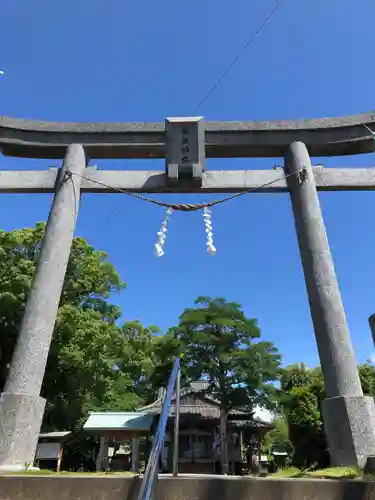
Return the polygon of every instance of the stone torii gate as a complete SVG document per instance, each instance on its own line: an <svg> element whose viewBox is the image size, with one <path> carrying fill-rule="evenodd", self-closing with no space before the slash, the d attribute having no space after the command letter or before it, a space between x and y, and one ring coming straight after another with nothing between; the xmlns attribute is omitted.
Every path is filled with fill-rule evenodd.
<svg viewBox="0 0 375 500"><path fill-rule="evenodd" d="M122 190L138 193L224 193L241 192L262 186L260 192L289 192L314 328L325 384L326 398L323 403L324 424L333 465L364 466L368 456L375 454L375 415L373 399L363 395L352 345L316 190L375 190L375 168L357 169L311 167L310 156L335 156L374 152L374 140L370 130L375 130L375 112L359 116L289 122L205 122L200 118L172 118L163 123L53 123L0 117L0 149L4 155L31 158L63 159L62 167L41 171L0 171L0 193L55 193L37 266L4 391L0 397L0 469L18 470L33 461L45 405L40 393L75 227L81 193L107 193ZM285 157L284 176L282 169L258 171L205 171L204 157L217 158L242 157ZM88 159L166 158L166 171L102 171L88 165Z"/></svg>

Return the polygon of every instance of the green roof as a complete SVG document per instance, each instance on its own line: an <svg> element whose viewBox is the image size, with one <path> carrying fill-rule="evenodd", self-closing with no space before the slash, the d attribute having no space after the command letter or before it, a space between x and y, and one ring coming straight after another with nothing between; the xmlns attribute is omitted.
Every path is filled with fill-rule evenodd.
<svg viewBox="0 0 375 500"><path fill-rule="evenodd" d="M142 412L92 412L84 425L84 430L89 431L109 430L116 431L122 430L127 431L138 431L149 432L153 419L153 415Z"/></svg>

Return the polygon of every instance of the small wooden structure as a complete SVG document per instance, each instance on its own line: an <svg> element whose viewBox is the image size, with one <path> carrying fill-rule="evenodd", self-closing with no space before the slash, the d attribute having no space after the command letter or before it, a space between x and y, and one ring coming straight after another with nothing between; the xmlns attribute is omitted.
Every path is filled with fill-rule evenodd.
<svg viewBox="0 0 375 500"><path fill-rule="evenodd" d="M98 471L119 469L122 470L129 468L134 472L139 472L139 439L142 435L147 437L151 434L154 417L151 414L143 412L92 412L84 425L84 430L100 438L100 446L97 458L96 468ZM127 461L129 455L126 444L131 451L131 468Z"/></svg>
<svg viewBox="0 0 375 500"><path fill-rule="evenodd" d="M60 472L63 450L63 441L68 438L71 433L70 431L53 431L55 432L41 433L40 435L35 458L35 462L40 469L47 469L51 470L56 469L57 472Z"/></svg>

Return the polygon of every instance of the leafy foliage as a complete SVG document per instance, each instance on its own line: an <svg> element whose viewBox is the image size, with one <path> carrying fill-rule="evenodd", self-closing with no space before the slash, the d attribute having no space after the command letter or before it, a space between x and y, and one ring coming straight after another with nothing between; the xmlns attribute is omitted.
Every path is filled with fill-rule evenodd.
<svg viewBox="0 0 375 500"><path fill-rule="evenodd" d="M293 447L289 435L289 429L287 421L284 417L278 417L273 423L273 428L265 434L264 439L262 445L262 449L264 453L269 453L272 448L276 446L280 446L284 448L289 455L293 451Z"/></svg>
<svg viewBox="0 0 375 500"><path fill-rule="evenodd" d="M328 456L321 414L317 397L311 390L310 386L295 387L289 392L290 397L287 417L289 428L291 443L292 441L294 449L293 464L299 467L304 467L313 464L327 465Z"/></svg>
<svg viewBox="0 0 375 500"><path fill-rule="evenodd" d="M327 466L328 462L327 446L324 433L323 419L321 413L321 404L325 396L323 375L320 367L309 369L303 364L294 364L280 370L280 403L286 416L291 440L294 450L293 464L300 467L316 464L322 467ZM359 374L364 394L375 396L375 369L370 361L358 366Z"/></svg>
<svg viewBox="0 0 375 500"><path fill-rule="evenodd" d="M288 392L296 387L302 387L310 384L312 375L311 372L304 363L299 364L294 364L280 370L281 376L280 381L281 390L284 392Z"/></svg>
<svg viewBox="0 0 375 500"><path fill-rule="evenodd" d="M126 322L121 329L123 343L126 347L117 365L120 372L128 373L132 381L134 391L141 396L144 401L148 401L154 398L156 389L161 386L155 386L153 382L156 380L154 375L156 366L160 363L159 355L160 351L158 348L162 338L160 335L161 331L155 326L145 327L138 321Z"/></svg>
<svg viewBox="0 0 375 500"><path fill-rule="evenodd" d="M186 381L204 380L209 384L205 393L218 402L221 412L221 463L223 472L227 471L227 423L229 411L234 408L247 409L250 413L256 405L271 406L275 390L271 382L275 380L281 357L272 343L259 340L260 332L256 320L247 318L240 305L234 302L228 302L222 298L212 299L208 297L199 297L195 303L197 307L186 309L180 317L179 325L169 331L169 337L174 339L172 353L179 349L183 356L183 370Z"/></svg>
<svg viewBox="0 0 375 500"><path fill-rule="evenodd" d="M358 366L359 375L363 391L364 394L370 396L375 397L375 368L373 364L369 361Z"/></svg>
<svg viewBox="0 0 375 500"><path fill-rule="evenodd" d="M180 317L179 325L168 332L179 344L184 357L184 365L185 374L188 380L206 380L209 385L207 392L213 398L220 402L221 406L227 410L236 407L252 409L256 404L264 404L269 405L275 392L274 387L270 382L275 381L280 361L280 356L272 343L258 340L260 336L260 330L255 320L246 317L239 304L221 299L212 299L208 297L199 297L194 303L199 307L186 309Z"/></svg>
<svg viewBox="0 0 375 500"><path fill-rule="evenodd" d="M85 462L82 450L86 450L86 465L95 453L95 446L91 439L81 437L80 430L89 410L132 410L143 403L142 379L146 381L152 367L152 335L156 331L155 327L148 329L138 323L126 324L121 329L116 326L121 310L107 301L111 293L120 291L125 285L121 280L112 264L108 262L106 253L96 250L82 238L74 238L56 322L41 395L47 399L47 404L43 426L45 430L74 430L72 444L65 449L64 457L65 461ZM40 251L45 225L37 223L36 227L0 233L0 385L4 384L31 283ZM81 452L77 452L77 441L79 445Z"/></svg>
<svg viewBox="0 0 375 500"><path fill-rule="evenodd" d="M320 368L310 369L303 364L294 364L280 370L281 378L280 377L281 395L280 401L285 414L289 430L289 435L294 451L293 464L298 467L305 467L315 463L323 466L327 465L328 456L321 413L321 402L324 396L324 387L322 374Z"/></svg>

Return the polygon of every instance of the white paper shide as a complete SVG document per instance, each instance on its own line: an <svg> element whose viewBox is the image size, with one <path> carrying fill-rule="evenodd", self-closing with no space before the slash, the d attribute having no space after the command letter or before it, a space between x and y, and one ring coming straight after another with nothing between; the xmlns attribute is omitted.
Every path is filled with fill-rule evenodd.
<svg viewBox="0 0 375 500"><path fill-rule="evenodd" d="M205 225L205 229L207 236L207 242L206 244L208 253L213 256L216 254L216 249L213 242L213 236L212 223L211 210L206 206L204 209L203 217Z"/></svg>
<svg viewBox="0 0 375 500"><path fill-rule="evenodd" d="M172 213L172 208L168 208L166 211L166 215L164 220L160 229L157 233L158 238L154 248L155 248L155 252L157 257L162 257L164 254L164 246L166 238L167 228L167 223L169 219L169 217Z"/></svg>

